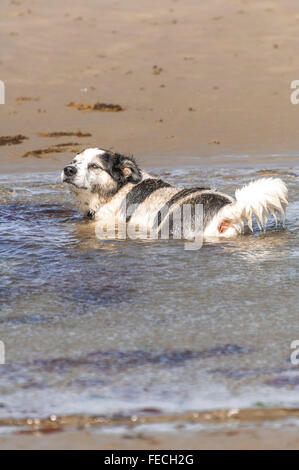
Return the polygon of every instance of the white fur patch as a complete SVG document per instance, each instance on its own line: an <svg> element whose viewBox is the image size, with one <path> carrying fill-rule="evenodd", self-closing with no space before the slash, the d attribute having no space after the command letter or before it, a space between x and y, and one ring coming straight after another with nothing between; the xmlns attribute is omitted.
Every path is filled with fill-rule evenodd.
<svg viewBox="0 0 299 470"><path fill-rule="evenodd" d="M259 228L265 228L269 217L273 216L277 224L277 214L284 223L285 217L285 212L288 201L288 190L284 182L279 178L261 178L261 179L251 182L241 188L236 190L235 195L236 200L234 203L224 206L213 219L205 231L205 236L219 236L227 238L231 237L234 233L243 232L244 222L246 222L252 231L252 217L255 216ZM223 233L219 233L219 226L222 221L229 221L232 226Z"/></svg>
<svg viewBox="0 0 299 470"><path fill-rule="evenodd" d="M80 160L80 162L86 162L87 164L95 157L99 155L102 155L106 153L106 152L107 151L96 148L90 148L85 150L76 156L75 158Z"/></svg>

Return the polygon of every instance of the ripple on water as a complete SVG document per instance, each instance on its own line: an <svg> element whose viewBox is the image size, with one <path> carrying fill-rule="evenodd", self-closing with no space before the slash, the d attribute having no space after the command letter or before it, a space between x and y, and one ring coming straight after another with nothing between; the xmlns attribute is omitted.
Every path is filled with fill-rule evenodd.
<svg viewBox="0 0 299 470"><path fill-rule="evenodd" d="M84 221L78 214L69 196L52 174L20 175L14 179L0 178L0 222L1 226L0 263L0 340L5 342L7 364L0 379L3 392L1 399L0 416L33 415L50 414L53 407L63 413L108 411L118 412L137 404L142 409L175 410L217 408L223 405L250 406L259 401L287 406L298 404L298 369L288 361L291 341L296 339L298 292L297 286L298 256L298 170L294 168L256 168L243 166L239 168L174 168L154 169L157 175L180 187L205 185L233 194L236 186L260 176L281 176L287 183L291 193L285 230L270 223L267 233L259 232L223 243L207 244L196 253L184 251L181 242L115 241L101 242L95 238L92 223Z"/></svg>

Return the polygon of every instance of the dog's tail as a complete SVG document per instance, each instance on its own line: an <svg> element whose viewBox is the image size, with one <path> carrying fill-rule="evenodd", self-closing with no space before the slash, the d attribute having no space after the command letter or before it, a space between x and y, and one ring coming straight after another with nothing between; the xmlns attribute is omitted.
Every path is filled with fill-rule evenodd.
<svg viewBox="0 0 299 470"><path fill-rule="evenodd" d="M288 190L284 182L278 178L262 178L247 184L241 188L236 190L235 195L236 201L223 207L219 214L221 219L219 227L219 232L224 232L229 225L233 225L240 231L243 227L245 220L249 226L252 231L252 216L255 216L259 228L265 228L269 216L273 216L277 224L277 216L278 214L283 224L285 220L285 212L288 201Z"/></svg>

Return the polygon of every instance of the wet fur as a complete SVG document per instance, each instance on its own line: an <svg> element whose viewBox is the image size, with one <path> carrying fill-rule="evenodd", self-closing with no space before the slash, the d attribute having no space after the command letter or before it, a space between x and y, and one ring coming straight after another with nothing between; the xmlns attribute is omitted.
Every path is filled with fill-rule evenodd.
<svg viewBox="0 0 299 470"><path fill-rule="evenodd" d="M176 208L180 207L184 204L188 204L194 207L198 204L203 204L203 227L205 239L224 237L229 238L243 232L246 224L252 229L252 216L255 216L260 227L265 227L268 217L272 214L276 219L276 213L284 220L287 201L287 189L284 183L278 178L265 178L252 182L236 191L235 199L228 195L206 188L199 187L183 189L179 189L162 180L155 178L140 170L134 158L105 150L97 149L87 149L76 157L66 168L62 174L62 181L68 184L78 203L79 210L86 216L93 218L100 224L107 224L116 217L121 217L129 225L138 225L144 231L157 226L161 229L165 223L170 221L170 231L172 230L171 217ZM76 172L71 177L67 176L67 172Z"/></svg>

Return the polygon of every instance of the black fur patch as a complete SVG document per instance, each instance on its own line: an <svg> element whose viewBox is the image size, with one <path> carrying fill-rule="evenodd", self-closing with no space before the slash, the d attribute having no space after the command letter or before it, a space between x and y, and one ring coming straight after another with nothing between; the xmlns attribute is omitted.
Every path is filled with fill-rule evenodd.
<svg viewBox="0 0 299 470"><path fill-rule="evenodd" d="M86 217L92 220L95 218L95 212L91 210L89 210L86 215Z"/></svg>
<svg viewBox="0 0 299 470"><path fill-rule="evenodd" d="M151 194L159 189L164 188L171 187L171 185L159 179L154 179L148 178L143 181L137 185L127 194L125 199L126 207L126 222L129 222L134 212L133 208L130 209L131 205L142 204Z"/></svg>
<svg viewBox="0 0 299 470"><path fill-rule="evenodd" d="M204 188L198 187L196 188L187 188L183 189L171 197L170 199L162 208L157 214L154 221L154 225L155 227L159 227L167 215L172 206L178 203L179 203L180 200L193 193L204 190L208 190L210 188ZM163 213L163 218L162 216Z"/></svg>
<svg viewBox="0 0 299 470"><path fill-rule="evenodd" d="M193 205L198 204L203 204L203 228L205 228L210 221L218 212L222 207L226 205L231 203L231 200L227 197L222 195L210 193L202 193L192 198L191 198L184 203Z"/></svg>
<svg viewBox="0 0 299 470"><path fill-rule="evenodd" d="M191 205L191 223L192 230L194 230L195 222L194 218L195 216L195 210L192 210L197 204L203 204L203 225L202 229L204 230L213 217L217 214L220 209L227 204L231 203L230 199L224 196L218 194L210 193L203 192L193 197L188 198L180 203L178 198L178 202L180 206L186 204ZM173 215L171 212L169 215L169 236L172 237L174 232L173 227ZM160 223L159 228L159 238L161 238L161 231L163 223L166 219L167 213L166 211L166 216L164 216ZM181 214L181 225L183 222L183 214ZM157 217L159 222L159 212L156 217ZM176 195L171 198L174 199ZM174 204L172 201L172 205Z"/></svg>
<svg viewBox="0 0 299 470"><path fill-rule="evenodd" d="M127 156L116 153L111 153L107 151L105 154L99 156L102 164L105 171L107 171L117 184L116 192L123 186L129 182L135 184L139 183L141 181L142 177L141 171L137 164L135 160L132 156ZM130 169L131 172L129 176L124 176L123 170L126 168Z"/></svg>

